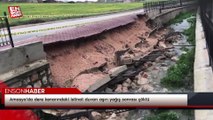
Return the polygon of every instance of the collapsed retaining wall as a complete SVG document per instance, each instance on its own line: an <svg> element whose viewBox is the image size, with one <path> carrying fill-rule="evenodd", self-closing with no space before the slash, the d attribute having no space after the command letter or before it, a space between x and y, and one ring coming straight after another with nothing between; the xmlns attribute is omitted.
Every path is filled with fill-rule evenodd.
<svg viewBox="0 0 213 120"><path fill-rule="evenodd" d="M206 40L203 26L201 20L200 12L199 9L197 13L196 24L196 48L195 53L194 72L194 91L197 92L213 92L213 74L212 69L210 66L209 55L208 53ZM195 113L195 119L198 120L212 120L213 118L213 110L196 110Z"/></svg>

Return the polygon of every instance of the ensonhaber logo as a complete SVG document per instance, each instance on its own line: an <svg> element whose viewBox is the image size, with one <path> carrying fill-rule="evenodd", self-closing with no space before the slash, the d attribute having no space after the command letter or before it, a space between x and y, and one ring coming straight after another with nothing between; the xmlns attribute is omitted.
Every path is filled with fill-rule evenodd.
<svg viewBox="0 0 213 120"><path fill-rule="evenodd" d="M12 88L8 88L10 89L5 89L5 94L44 94L45 93L45 89L40 89L26 88L18 88L14 89Z"/></svg>
<svg viewBox="0 0 213 120"><path fill-rule="evenodd" d="M40 120L38 116L31 110L21 110L15 109L17 110L0 110L0 119L3 120ZM1 88L8 88L8 86L2 82L0 80L0 90L4 90ZM0 98L2 97L1 95Z"/></svg>

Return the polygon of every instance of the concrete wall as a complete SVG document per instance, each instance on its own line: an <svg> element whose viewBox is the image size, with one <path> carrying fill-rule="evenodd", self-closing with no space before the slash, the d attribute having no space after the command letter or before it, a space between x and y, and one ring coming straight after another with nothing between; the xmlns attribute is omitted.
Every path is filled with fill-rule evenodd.
<svg viewBox="0 0 213 120"><path fill-rule="evenodd" d="M21 67L16 68L10 71L3 74L0 74L0 80L6 84L10 87L14 88L18 87L37 88L52 87L53 84L52 83L51 74L49 66L49 64L46 59L45 61L43 58L43 60L39 60L35 62L28 64L25 65Z"/></svg>
<svg viewBox="0 0 213 120"><path fill-rule="evenodd" d="M46 59L46 55L44 51L43 50L43 44L40 42L36 43L18 47L3 51L0 52L0 80L6 84L10 87L14 88L19 87L26 87L30 88L34 87L35 88L52 87L52 82L50 69L49 64Z"/></svg>
<svg viewBox="0 0 213 120"><path fill-rule="evenodd" d="M208 53L207 49L205 36L203 26L201 22L200 12L199 9L197 13L196 24L196 47L195 54L194 73L194 91L197 92L213 92L213 74L212 69L210 66L209 56ZM195 110L195 120L213 120L213 110Z"/></svg>
<svg viewBox="0 0 213 120"><path fill-rule="evenodd" d="M168 22L172 19L173 19L179 14L182 12L190 11L191 10L196 9L196 6L189 6L185 7L182 7L176 8L172 10L168 11L164 12L166 11L162 11L162 12L163 13L159 14L159 11L154 11L148 14L148 15L153 22L154 22L159 26L160 26ZM156 15L157 13L158 15Z"/></svg>
<svg viewBox="0 0 213 120"><path fill-rule="evenodd" d="M45 53L43 50L43 44L40 42L36 43L35 43L23 46L13 48L8 50L2 51L0 51L0 74L4 73L16 68L24 65L41 59L45 59L46 54Z"/></svg>

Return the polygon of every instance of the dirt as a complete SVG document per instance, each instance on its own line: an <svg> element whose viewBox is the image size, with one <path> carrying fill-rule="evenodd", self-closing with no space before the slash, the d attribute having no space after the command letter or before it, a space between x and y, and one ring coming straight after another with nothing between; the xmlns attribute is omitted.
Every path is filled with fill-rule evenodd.
<svg viewBox="0 0 213 120"><path fill-rule="evenodd" d="M53 47L44 47L47 54L47 58L49 62L53 77L53 81L60 87L64 87L68 85L69 86L75 85L71 83L79 83L77 81L83 81L87 84L92 84L97 81L93 79L101 78L96 76L97 74L93 73L92 72L86 75L80 76L82 77L75 78L78 74L85 70L100 66L107 62L105 69L108 70L114 67L116 67L114 57L114 53L120 50L124 50L128 48L135 49L136 46L140 51L144 54L153 49L154 45L156 45L158 41L157 38L163 34L165 30L161 30L161 31L156 33L155 36L147 37L148 33L151 32L151 28L148 28L145 23L146 19L145 17L138 19L135 23L114 29L100 34L100 35L78 40L76 40L81 42L71 43L62 43ZM104 75L99 73L98 76ZM67 81L71 82L68 84L67 83ZM84 89L86 88L82 88L82 90Z"/></svg>

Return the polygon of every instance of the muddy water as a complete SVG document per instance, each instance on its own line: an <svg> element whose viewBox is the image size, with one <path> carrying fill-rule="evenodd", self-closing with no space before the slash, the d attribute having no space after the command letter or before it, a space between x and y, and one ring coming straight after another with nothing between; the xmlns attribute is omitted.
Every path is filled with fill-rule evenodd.
<svg viewBox="0 0 213 120"><path fill-rule="evenodd" d="M160 83L161 79L165 77L167 73L167 70L176 63L174 60L167 58L163 60L157 60L154 62L152 62L152 66L150 67L145 71L148 75L149 76L148 79L150 82L149 84L154 88L152 92L188 92L193 91L193 88L189 89L182 88L180 89L174 89L172 90L162 87ZM175 47L173 49L169 49L167 52L174 54L174 57L180 57L181 55L187 53L183 50L186 49L190 49L194 47L189 45L191 44L187 42L187 36L185 36L182 32L187 29L190 28L190 23L189 23L186 18L183 22L171 25L171 26L168 27L175 32L180 32L182 33L178 36L178 40L171 44ZM142 120L148 116L149 116L152 114L151 110L136 110L130 112L129 120ZM171 110L174 112L181 118L178 119L183 120L193 120L194 118L194 116L192 115L188 115L183 113L186 111L182 110ZM142 93L140 89L139 91L137 88L136 92Z"/></svg>

